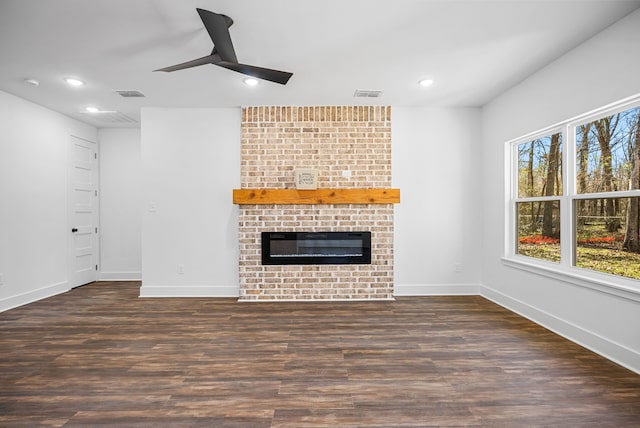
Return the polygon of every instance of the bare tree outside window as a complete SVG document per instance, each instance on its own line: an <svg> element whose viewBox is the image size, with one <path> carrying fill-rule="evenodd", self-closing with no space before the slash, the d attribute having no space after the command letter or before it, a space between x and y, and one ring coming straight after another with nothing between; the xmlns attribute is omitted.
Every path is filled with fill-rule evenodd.
<svg viewBox="0 0 640 428"><path fill-rule="evenodd" d="M517 253L519 254L555 262L560 261L560 206L558 200L536 200L536 198L558 196L562 194L562 133L557 133L535 139L518 145L518 198L531 199L531 202L518 202L517 207L518 228Z"/></svg>
<svg viewBox="0 0 640 428"><path fill-rule="evenodd" d="M640 198L632 197L610 197L611 193L640 189L640 108L636 107L577 126L575 131L576 143L577 192L581 194L607 193L607 197L596 197L578 200L575 207L576 221L576 266L632 278L640 279L640 205Z"/></svg>
<svg viewBox="0 0 640 428"><path fill-rule="evenodd" d="M513 152L517 159L513 212L515 216L515 253L532 258L640 280L640 108L636 99L634 108L611 108L607 114L586 116L590 119L570 121L543 136L514 142ZM563 184L563 152L565 144L570 144L568 152L575 158L569 159L571 176L566 177ZM568 211L561 214L562 207ZM561 254L568 259L562 261ZM570 137L566 142L565 135Z"/></svg>

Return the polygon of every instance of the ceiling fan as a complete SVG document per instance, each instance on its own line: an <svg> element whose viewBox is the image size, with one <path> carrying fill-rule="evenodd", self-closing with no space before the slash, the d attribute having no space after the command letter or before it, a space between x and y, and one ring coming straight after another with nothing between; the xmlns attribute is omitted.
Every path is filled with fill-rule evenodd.
<svg viewBox="0 0 640 428"><path fill-rule="evenodd" d="M229 27L233 24L233 20L228 16L197 8L197 11L214 45L214 47L210 55L183 63L159 69L153 71L161 71L170 72L207 64L212 64L238 72L252 77L270 81L285 85L293 74L288 72L265 68L239 63L236 56L230 36Z"/></svg>

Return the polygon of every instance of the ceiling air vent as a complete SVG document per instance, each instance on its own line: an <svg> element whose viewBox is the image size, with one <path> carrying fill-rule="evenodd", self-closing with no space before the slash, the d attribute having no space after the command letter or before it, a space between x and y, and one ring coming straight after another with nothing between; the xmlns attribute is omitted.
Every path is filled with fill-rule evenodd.
<svg viewBox="0 0 640 428"><path fill-rule="evenodd" d="M368 98L377 98L381 96L383 91L379 90L356 90L354 94L354 97Z"/></svg>
<svg viewBox="0 0 640 428"><path fill-rule="evenodd" d="M102 111L91 113L82 111L81 113L86 115L88 117L94 122L105 124L128 124L137 123L136 120L122 113L115 111Z"/></svg>
<svg viewBox="0 0 640 428"><path fill-rule="evenodd" d="M125 98L138 98L145 97L145 95L138 91L134 90L114 90L114 92Z"/></svg>

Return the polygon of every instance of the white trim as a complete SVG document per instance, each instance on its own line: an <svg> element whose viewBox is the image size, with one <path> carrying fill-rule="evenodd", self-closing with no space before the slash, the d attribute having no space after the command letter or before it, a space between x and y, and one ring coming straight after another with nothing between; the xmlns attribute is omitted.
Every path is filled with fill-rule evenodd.
<svg viewBox="0 0 640 428"><path fill-rule="evenodd" d="M152 297L235 297L239 297L239 289L237 285L190 285L186 286L174 285L143 285L140 288L140 292L139 297L143 298Z"/></svg>
<svg viewBox="0 0 640 428"><path fill-rule="evenodd" d="M640 93L619 101L568 119L553 125L505 142L505 216L504 255L502 259L505 265L517 268L605 293L640 302L640 281L591 269L576 267L576 239L575 200L640 197L640 189L581 194L576 193L576 151L575 130L577 126L596 119L605 115L616 114L632 108L640 107ZM518 197L518 166L517 147L534 139L557 132L563 133L562 168L563 194L555 196ZM561 241L560 246L561 255L559 263L549 263L543 260L526 257L516 254L516 244L518 236L517 225L517 204L521 203L560 200Z"/></svg>
<svg viewBox="0 0 640 428"><path fill-rule="evenodd" d="M572 199L577 200L604 199L615 199L629 197L640 197L640 189L633 189L633 190L593 193L577 194L573 195Z"/></svg>
<svg viewBox="0 0 640 428"><path fill-rule="evenodd" d="M586 329L526 303L508 296L488 287L484 286L481 289L481 296L517 314L522 316L543 327L575 343L600 355L628 369L640 374L640 353Z"/></svg>
<svg viewBox="0 0 640 428"><path fill-rule="evenodd" d="M510 229L515 226L517 215L515 211L517 205L512 202L512 192L517 188L517 184L516 180L518 163L516 153L516 144L505 144L504 163L505 161L504 170L507 176L504 182L504 210L504 254L514 254L516 246L515 244L514 233L516 233Z"/></svg>
<svg viewBox="0 0 640 428"><path fill-rule="evenodd" d="M259 299L251 298L251 299L240 297L237 302L244 303L274 303L276 302L281 303L285 302L290 303L302 303L333 302L373 302L392 301L396 300L393 298L338 298L334 299L298 298L295 297L287 299L280 298L272 299Z"/></svg>
<svg viewBox="0 0 640 428"><path fill-rule="evenodd" d="M548 201L559 201L562 197L558 195L556 196L539 196L533 197L515 198L514 197L513 202L518 203L541 202Z"/></svg>
<svg viewBox="0 0 640 428"><path fill-rule="evenodd" d="M636 302L640 302L640 288L636 285L638 281L628 279L614 275L604 274L586 269L582 269L574 267L567 267L527 257L519 256L512 258L503 258L502 261L504 265L575 285L587 288ZM630 285L622 284L624 283L630 283Z"/></svg>
<svg viewBox="0 0 640 428"><path fill-rule="evenodd" d="M68 281L64 281L24 293L0 299L0 312L1 312L31 303L50 297L67 292L70 290Z"/></svg>
<svg viewBox="0 0 640 428"><path fill-rule="evenodd" d="M465 295L479 295L480 293L481 284L395 284L394 289L394 296L442 296Z"/></svg>
<svg viewBox="0 0 640 428"><path fill-rule="evenodd" d="M101 281L139 281L142 279L142 275L140 271L133 271L129 272L100 272L98 280Z"/></svg>

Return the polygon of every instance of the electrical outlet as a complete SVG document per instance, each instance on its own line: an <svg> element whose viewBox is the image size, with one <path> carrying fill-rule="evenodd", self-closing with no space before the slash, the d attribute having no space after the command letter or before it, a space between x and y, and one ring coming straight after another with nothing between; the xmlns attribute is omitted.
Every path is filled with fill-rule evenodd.
<svg viewBox="0 0 640 428"><path fill-rule="evenodd" d="M177 267L177 273L180 274L184 274L184 268L185 268L184 264L178 264Z"/></svg>

